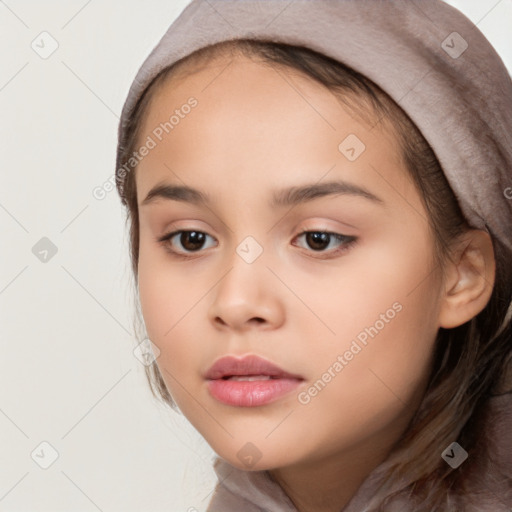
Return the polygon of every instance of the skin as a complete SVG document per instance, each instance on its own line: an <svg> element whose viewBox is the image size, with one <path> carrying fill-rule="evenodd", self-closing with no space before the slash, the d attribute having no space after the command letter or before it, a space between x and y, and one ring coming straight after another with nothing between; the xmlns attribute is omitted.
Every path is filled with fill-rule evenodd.
<svg viewBox="0 0 512 512"><path fill-rule="evenodd" d="M490 295L494 270L488 236L470 231L452 265L443 270L434 262L432 237L421 198L400 159L396 140L382 123L372 128L341 104L329 90L299 74L239 56L234 59L222 57L190 75L166 82L154 97L140 134L141 142L176 109L194 95L199 105L138 164L136 181L140 220L139 295L148 336L161 352L156 361L167 386L180 410L220 456L245 471L268 469L300 511L338 511L348 503L370 471L385 459L394 443L399 440L423 397L431 368L431 356L438 327L459 325L483 309ZM299 388L273 403L257 407L233 407L218 402L208 392L203 375L217 358L226 355L257 354L304 378ZM350 194L321 197L294 207L270 208L267 201L274 189L332 180L340 178L364 187L382 199L383 205ZM311 387L349 347L356 336L377 321L397 301L402 308L307 405L298 402L298 393ZM208 207L160 198L146 205L141 204L151 188L159 182L193 186L210 194L213 201ZM201 231L209 236L195 252L175 237L172 247L188 257L174 257L157 238L177 229ZM344 245L334 238L320 251L299 231L328 231L358 238L355 244L339 255L333 252ZM337 147L349 134L356 134L367 148L353 163ZM253 236L264 252L250 265L235 252L246 236ZM236 455L248 441L255 445L261 457L250 469Z"/></svg>

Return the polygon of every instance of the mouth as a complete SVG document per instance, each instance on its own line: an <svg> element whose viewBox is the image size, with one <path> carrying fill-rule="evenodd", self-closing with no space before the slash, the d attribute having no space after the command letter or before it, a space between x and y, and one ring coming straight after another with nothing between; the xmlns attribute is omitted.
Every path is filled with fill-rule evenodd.
<svg viewBox="0 0 512 512"><path fill-rule="evenodd" d="M267 378L284 378L303 379L300 375L290 373L284 370L274 363L257 355L252 354L239 358L231 355L225 356L217 360L210 368L205 375L205 379L214 380L224 378L244 377L246 378L257 377L261 380Z"/></svg>
<svg viewBox="0 0 512 512"><path fill-rule="evenodd" d="M266 375L233 375L231 376L224 376L223 375L222 380L247 381L253 381L266 380L277 379L281 377L279 377Z"/></svg>
<svg viewBox="0 0 512 512"><path fill-rule="evenodd" d="M250 355L242 358L227 356L220 359L209 369L205 376L210 394L218 401L227 405L239 407L253 407L272 403L297 388L304 379L302 376L285 371L274 363L255 355Z"/></svg>

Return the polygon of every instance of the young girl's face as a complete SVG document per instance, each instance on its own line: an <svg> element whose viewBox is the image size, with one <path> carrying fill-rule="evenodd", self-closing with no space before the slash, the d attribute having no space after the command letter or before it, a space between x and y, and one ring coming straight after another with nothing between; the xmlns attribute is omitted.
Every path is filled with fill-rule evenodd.
<svg viewBox="0 0 512 512"><path fill-rule="evenodd" d="M420 196L400 159L397 141L378 124L373 129L343 106L324 86L296 73L239 57L232 61L223 58L193 74L165 83L154 98L139 136L142 144L151 138L156 144L137 167L136 180L140 220L139 288L142 310L149 338L161 350L157 363L167 386L179 408L218 454L242 469L264 469L320 463L326 460L375 461L382 459L407 426L424 393L431 368L431 359L441 305L442 278L433 258L433 240ZM262 403L227 403L213 395L206 374L213 362L225 355L241 356L249 354L258 355L301 379L294 381L288 391ZM192 187L208 198L207 203L158 195L144 202L155 186ZM320 192L297 194L293 192L305 186L321 187ZM178 234L162 243L157 240L170 233L183 230L195 233ZM173 129L160 127L175 113ZM235 387L256 384L230 383Z"/></svg>

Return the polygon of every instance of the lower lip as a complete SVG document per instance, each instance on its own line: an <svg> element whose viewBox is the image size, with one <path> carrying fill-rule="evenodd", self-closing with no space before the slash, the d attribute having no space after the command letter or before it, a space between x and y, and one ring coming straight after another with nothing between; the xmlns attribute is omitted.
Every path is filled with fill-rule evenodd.
<svg viewBox="0 0 512 512"><path fill-rule="evenodd" d="M243 407L255 407L273 402L298 387L301 381L296 379L279 378L255 381L242 381L218 379L208 381L208 388L211 395L219 401L228 405Z"/></svg>

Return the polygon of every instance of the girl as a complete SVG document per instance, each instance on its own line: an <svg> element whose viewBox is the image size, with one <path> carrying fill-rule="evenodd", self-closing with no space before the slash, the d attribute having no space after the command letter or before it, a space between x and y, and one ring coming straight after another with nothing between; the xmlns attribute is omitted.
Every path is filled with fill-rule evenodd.
<svg viewBox="0 0 512 512"><path fill-rule="evenodd" d="M182 411L218 455L214 466L220 480L207 508L209 512L250 511L506 511L512 506L512 381L511 377L512 213L512 84L502 62L480 32L462 14L440 1L321 0L312 2L193 0L173 24L140 68L125 103L119 128L116 184L130 221L132 262L146 333L157 356L146 372L155 397Z"/></svg>

